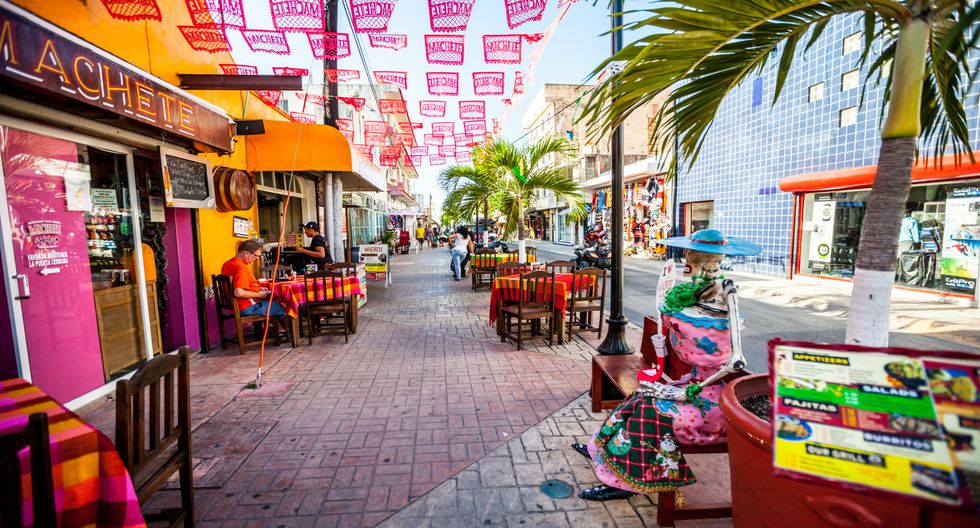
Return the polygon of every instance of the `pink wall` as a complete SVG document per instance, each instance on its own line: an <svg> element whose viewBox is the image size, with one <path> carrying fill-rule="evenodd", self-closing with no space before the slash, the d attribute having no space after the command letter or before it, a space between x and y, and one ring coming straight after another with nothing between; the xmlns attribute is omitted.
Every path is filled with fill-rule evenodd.
<svg viewBox="0 0 980 528"><path fill-rule="evenodd" d="M171 350L184 345L198 351L201 347L197 306L198 299L195 272L195 253L190 209L166 208L167 233L164 237L168 265L165 272L169 280L166 289L169 301L168 314L168 326L164 330L163 339L165 350Z"/></svg>
<svg viewBox="0 0 980 528"><path fill-rule="evenodd" d="M21 376L18 371L14 348L13 334L9 314L6 287L7 280L0 280L0 380Z"/></svg>

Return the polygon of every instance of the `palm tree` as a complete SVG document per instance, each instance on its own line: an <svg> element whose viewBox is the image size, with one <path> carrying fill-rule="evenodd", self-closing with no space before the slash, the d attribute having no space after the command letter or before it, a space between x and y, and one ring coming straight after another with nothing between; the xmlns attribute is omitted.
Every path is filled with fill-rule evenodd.
<svg viewBox="0 0 980 528"><path fill-rule="evenodd" d="M862 66L870 59L871 44L877 39L883 45L881 53L871 61L865 87L888 76L883 105L884 120L877 172L862 227L847 326L847 342L876 346L887 345L890 300L901 220L911 185L911 173L920 136L933 147L937 161L950 149L957 163L974 160L963 104L976 71L970 71L967 58L980 39L978 2L971 0L673 0L669 6L650 8L648 17L625 25L625 29L648 32L605 62L595 73L614 63L623 68L600 83L587 104L583 117L594 121L597 132L609 130L659 94L669 93L655 121L654 139L665 147L678 140L674 157L693 165L724 96L757 71L780 49L773 104L778 98L791 67L818 38L831 18L850 13L863 13L864 52L861 58Z"/></svg>
<svg viewBox="0 0 980 528"><path fill-rule="evenodd" d="M524 215L526 211L537 203L538 191L545 190L553 192L558 200L570 208L569 220L581 220L585 218L584 199L581 186L567 174L564 163L575 157L575 146L566 139L559 137L546 137L521 148L502 138L492 139L473 148L473 165L457 165L444 170L440 176L440 184L447 194L444 206L466 217L474 216L488 202L497 203L499 210L506 218L502 234L509 236L517 233L519 247L519 257L522 262L526 260Z"/></svg>

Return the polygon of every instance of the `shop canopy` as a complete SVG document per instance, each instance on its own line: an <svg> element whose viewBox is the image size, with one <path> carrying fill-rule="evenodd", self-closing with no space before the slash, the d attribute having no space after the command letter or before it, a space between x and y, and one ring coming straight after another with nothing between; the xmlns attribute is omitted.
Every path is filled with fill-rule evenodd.
<svg viewBox="0 0 980 528"><path fill-rule="evenodd" d="M410 207L417 207L418 203L414 199L406 190L398 186L388 184L388 190L389 198L407 205Z"/></svg>
<svg viewBox="0 0 980 528"><path fill-rule="evenodd" d="M249 171L297 171L332 172L342 180L344 191L360 191L365 192L385 190L386 178L382 170L350 146L346 138L334 127L317 124L264 120L265 134L243 136L246 144L246 166Z"/></svg>
<svg viewBox="0 0 980 528"><path fill-rule="evenodd" d="M877 165L867 165L867 166L791 176L779 180L779 188L784 192L810 192L870 188L877 171ZM949 155L942 158L938 164L934 158L921 157L912 170L912 183L922 183L972 177L980 174L980 164L973 166L965 155L961 157L958 165L956 157Z"/></svg>

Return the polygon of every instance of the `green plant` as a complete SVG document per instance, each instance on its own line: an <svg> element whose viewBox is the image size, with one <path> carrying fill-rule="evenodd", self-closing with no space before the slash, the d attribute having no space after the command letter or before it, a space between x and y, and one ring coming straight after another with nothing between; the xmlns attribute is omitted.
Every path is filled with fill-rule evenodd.
<svg viewBox="0 0 980 528"><path fill-rule="evenodd" d="M980 41L980 4L971 0L678 0L646 10L647 16L625 25L624 29L644 33L596 69L596 75L612 62L623 61L623 68L602 81L591 95L582 118L594 122L593 134L606 133L659 95L670 94L656 116L653 136L661 151L674 151L674 157L693 165L723 98L743 81L760 71L770 59L779 59L773 101L778 100L792 65L814 44L833 17L851 13L864 15L862 64L870 63L864 86L886 79L878 169L863 222L847 326L847 342L871 345L887 345L890 300L901 219L909 193L919 136L934 147L937 160L951 150L955 163L974 162L963 104L976 71L969 68L968 54ZM876 39L882 44L881 53L872 59L870 51ZM672 150L675 134L678 148Z"/></svg>

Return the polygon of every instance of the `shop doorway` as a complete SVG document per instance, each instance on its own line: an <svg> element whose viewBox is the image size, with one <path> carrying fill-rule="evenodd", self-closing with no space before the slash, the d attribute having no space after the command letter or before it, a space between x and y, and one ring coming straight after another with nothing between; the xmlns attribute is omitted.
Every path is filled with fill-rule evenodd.
<svg viewBox="0 0 980 528"><path fill-rule="evenodd" d="M699 230L712 228L713 224L713 215L714 205L713 201L703 201L701 202L690 202L684 204L685 234L690 234Z"/></svg>
<svg viewBox="0 0 980 528"><path fill-rule="evenodd" d="M18 121L0 119L0 156L2 163L0 194L0 228L5 285L20 373L60 402L67 402L87 393L149 358L152 346L149 314L140 247L139 212L132 151L127 147Z"/></svg>

